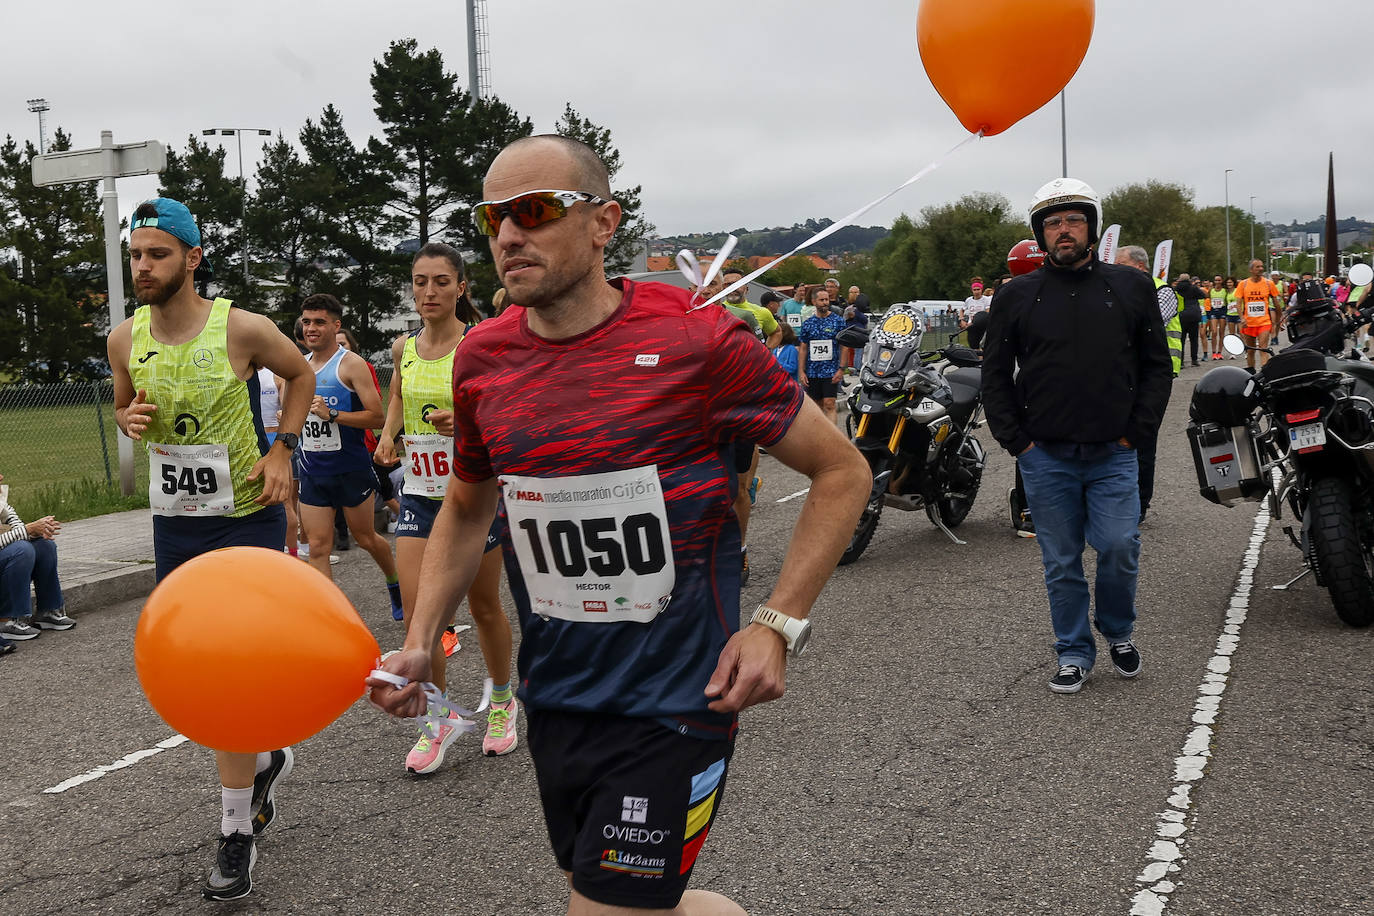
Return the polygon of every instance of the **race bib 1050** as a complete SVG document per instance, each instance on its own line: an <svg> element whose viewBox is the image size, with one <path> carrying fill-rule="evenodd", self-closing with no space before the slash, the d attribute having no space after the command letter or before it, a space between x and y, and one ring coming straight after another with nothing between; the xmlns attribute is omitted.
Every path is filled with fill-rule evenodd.
<svg viewBox="0 0 1374 916"><path fill-rule="evenodd" d="M650 622L667 607L676 580L671 541L661 482L655 465L620 471L553 478L502 475L501 483L512 539L534 613L575 622Z"/></svg>

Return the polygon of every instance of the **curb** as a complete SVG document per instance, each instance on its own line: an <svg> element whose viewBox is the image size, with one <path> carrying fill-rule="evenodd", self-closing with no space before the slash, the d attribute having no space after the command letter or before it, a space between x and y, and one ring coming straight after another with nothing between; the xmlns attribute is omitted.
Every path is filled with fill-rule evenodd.
<svg viewBox="0 0 1374 916"><path fill-rule="evenodd" d="M132 599L146 597L152 590L155 584L155 566L150 563L131 568L112 572L69 585L63 582L62 589L65 607L70 612L81 614L96 611Z"/></svg>

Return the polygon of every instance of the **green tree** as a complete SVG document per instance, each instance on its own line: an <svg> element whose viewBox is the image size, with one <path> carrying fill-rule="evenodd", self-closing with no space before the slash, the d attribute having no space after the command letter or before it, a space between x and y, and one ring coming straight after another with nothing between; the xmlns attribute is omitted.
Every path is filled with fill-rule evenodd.
<svg viewBox="0 0 1374 916"><path fill-rule="evenodd" d="M211 146L190 135L183 154L169 146L167 167L160 173L158 194L183 202L195 217L202 236L202 248L214 267L214 282L225 297L246 301L251 298L243 283L241 222L243 211L243 180L225 175L226 149L219 145ZM201 282L201 294L207 295L208 282Z"/></svg>
<svg viewBox="0 0 1374 916"><path fill-rule="evenodd" d="M840 285L841 292L846 294L850 286L858 286L861 292L869 296L871 306L876 309L881 309L890 304L878 298L877 270L875 260L871 254L846 254L839 257L837 265L838 271L836 277Z"/></svg>
<svg viewBox="0 0 1374 916"><path fill-rule="evenodd" d="M21 146L10 136L0 147L0 253L0 280L0 371L26 381L49 382L103 375L103 333L108 330L103 234L99 194L95 182L85 182L41 188L32 185L31 162L38 152L31 142ZM48 152L61 152L71 148L70 136L58 128Z"/></svg>
<svg viewBox="0 0 1374 916"><path fill-rule="evenodd" d="M382 60L375 61L371 78L376 115L381 122L393 162L395 196L390 204L408 220L422 245L429 241L432 227L437 227L463 194L462 184L443 180L444 164L463 157L459 145L469 96L457 86L457 75L444 69L442 57L437 48L420 53L414 38L392 42ZM386 155L380 147L376 154Z"/></svg>
<svg viewBox="0 0 1374 916"><path fill-rule="evenodd" d="M556 128L557 134L581 141L597 152L609 173L614 197L621 207L623 215L619 226L605 253L608 274L626 271L643 247L644 240L656 229L641 213L641 186L618 188L613 184L622 164L620 154L612 142L611 132L579 114L568 102Z"/></svg>
<svg viewBox="0 0 1374 916"><path fill-rule="evenodd" d="M1222 207L1195 208L1193 201L1193 191L1183 185L1152 180L1141 184L1132 184L1115 189L1103 198L1104 223L1122 225L1120 244L1143 246L1152 257L1158 243L1166 239L1173 240L1170 268L1171 276L1184 272L1196 275L1215 275L1225 273L1227 265L1226 240L1226 210ZM1251 220L1248 214L1232 206L1230 213L1231 252L1230 261L1232 274L1244 275L1249 260ZM1256 254L1262 256L1263 226L1255 225Z"/></svg>
<svg viewBox="0 0 1374 916"><path fill-rule="evenodd" d="M921 221L915 230L916 260L914 273L915 293L905 298L961 299L965 297L971 276L994 278L1006 273L1006 254L1014 244L1029 235L1029 227L1010 216L1013 208L1005 198L998 194L976 193L963 196L957 203L923 208Z"/></svg>
<svg viewBox="0 0 1374 916"><path fill-rule="evenodd" d="M825 274L804 254L799 253L784 260L765 275L772 279L766 281L769 285L780 286L794 285L800 283L809 284L821 282L825 279Z"/></svg>
<svg viewBox="0 0 1374 916"><path fill-rule="evenodd" d="M471 216L471 206L482 199L482 183L492 162L502 149L515 140L533 134L533 124L497 97L478 99L459 123L461 154L442 164L442 179L454 192L458 206L449 213L446 229L450 241L458 247L476 252L478 261L470 271L471 284L479 296L486 299L497 286L487 239L478 234Z"/></svg>
<svg viewBox="0 0 1374 916"><path fill-rule="evenodd" d="M319 258L325 241L319 203L326 195L319 171L301 159L295 147L280 134L266 147L255 176L258 191L248 210L248 228L255 248L263 259L282 274L282 285L261 286L258 293L269 314L286 328L299 312L300 303L317 282L320 273Z"/></svg>
<svg viewBox="0 0 1374 916"><path fill-rule="evenodd" d="M870 292L871 299L885 303L905 302L916 298L916 269L919 258L917 247L917 226L906 214L901 214L894 222L889 235L876 243L873 256L874 292Z"/></svg>
<svg viewBox="0 0 1374 916"><path fill-rule="evenodd" d="M356 148L344 129L340 113L331 105L325 107L318 123L308 119L300 136L312 173L310 194L318 216L321 267L313 292L332 292L346 304L345 323L357 337L364 353L381 352L389 342L378 324L401 311L408 259L395 251L395 240L406 227L406 220L388 208L393 201L391 159L374 139L363 149Z"/></svg>

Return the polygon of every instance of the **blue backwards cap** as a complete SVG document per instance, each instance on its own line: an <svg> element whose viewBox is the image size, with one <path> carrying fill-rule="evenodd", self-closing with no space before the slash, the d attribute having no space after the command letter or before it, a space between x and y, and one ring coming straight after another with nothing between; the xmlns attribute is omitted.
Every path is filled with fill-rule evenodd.
<svg viewBox="0 0 1374 916"><path fill-rule="evenodd" d="M135 209L135 213L145 205L152 205L157 211L156 216L142 217L134 216L130 225L130 231L140 228L156 228L168 233L191 247L202 247L201 235L195 220L188 208L182 203L173 199L158 197L143 202ZM213 269L208 259L202 256L202 266L206 273L212 273Z"/></svg>

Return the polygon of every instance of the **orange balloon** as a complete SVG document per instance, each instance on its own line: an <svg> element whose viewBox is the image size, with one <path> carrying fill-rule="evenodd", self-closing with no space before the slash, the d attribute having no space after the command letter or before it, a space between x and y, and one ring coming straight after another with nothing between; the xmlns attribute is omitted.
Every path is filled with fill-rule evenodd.
<svg viewBox="0 0 1374 916"><path fill-rule="evenodd" d="M1083 61L1093 32L1094 0L1066 0L1051 4L1030 3L1025 0L920 0L917 17L917 34L920 57L932 84L966 129L989 136L1000 133L1045 104L1063 89Z"/></svg>
<svg viewBox="0 0 1374 916"><path fill-rule="evenodd" d="M151 593L138 623L134 649L139 681L152 706L166 723L198 744L226 752L263 752L291 745L323 730L365 692L364 680L376 665L381 649L344 594L320 572L280 551L254 547L230 547L195 557L168 575Z"/></svg>

